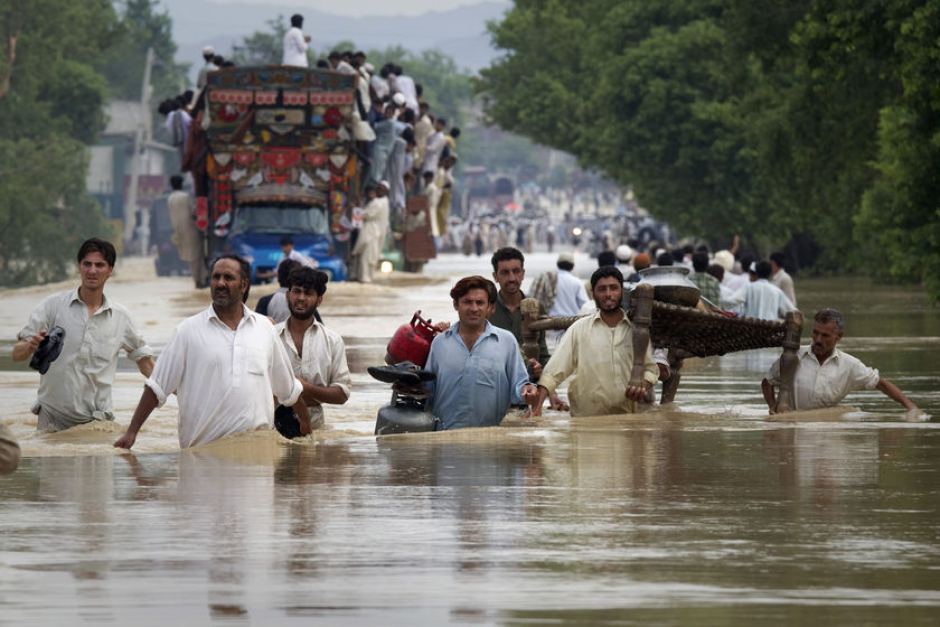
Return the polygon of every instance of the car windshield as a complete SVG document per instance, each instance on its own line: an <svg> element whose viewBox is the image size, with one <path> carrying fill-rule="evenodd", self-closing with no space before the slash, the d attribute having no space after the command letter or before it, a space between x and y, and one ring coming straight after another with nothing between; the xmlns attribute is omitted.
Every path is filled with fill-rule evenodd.
<svg viewBox="0 0 940 627"><path fill-rule="evenodd" d="M232 231L236 233L244 232L263 233L297 233L328 234L329 228L329 221L326 211L320 207L274 206L242 206L236 212L232 227Z"/></svg>

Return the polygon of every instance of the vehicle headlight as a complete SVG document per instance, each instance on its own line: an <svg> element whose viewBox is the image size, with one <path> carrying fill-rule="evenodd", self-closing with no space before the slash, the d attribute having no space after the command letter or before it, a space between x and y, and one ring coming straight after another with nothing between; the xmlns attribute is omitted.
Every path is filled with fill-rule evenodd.
<svg viewBox="0 0 940 627"><path fill-rule="evenodd" d="M578 227L576 227L572 229L572 234L576 236L580 236L582 233L582 229Z"/></svg>
<svg viewBox="0 0 940 627"><path fill-rule="evenodd" d="M392 272L394 268L393 263L387 260L383 260L380 265L380 272L384 274L388 274Z"/></svg>

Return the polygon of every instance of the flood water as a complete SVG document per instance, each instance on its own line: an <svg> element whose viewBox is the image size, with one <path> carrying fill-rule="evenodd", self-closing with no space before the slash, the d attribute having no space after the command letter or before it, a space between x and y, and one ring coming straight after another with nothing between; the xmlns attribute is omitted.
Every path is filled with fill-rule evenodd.
<svg viewBox="0 0 940 627"><path fill-rule="evenodd" d="M448 281L381 285L364 300L358 286L329 286L323 317L346 337L355 390L347 406L326 408L329 429L302 443L288 443L271 432L247 434L183 452L175 442L175 408L169 404L145 425L133 455L119 455L109 446L129 420L141 388L141 378L125 367L114 392L119 425L95 425L55 435L37 435L30 409L38 377L19 366L0 362L1 419L21 438L25 456L17 473L0 478L0 624L184 625L209 623L358 625L523 624L931 624L940 617L940 316L915 289L875 287L864 281L796 280L802 311L833 305L848 314L844 347L899 385L932 419L914 417L876 391L854 394L839 408L768 420L758 384L778 352L756 351L688 363L675 406L638 415L573 419L552 411L536 422L513 414L498 428L380 438L370 436L377 407L387 400L388 390L364 374L365 367L381 360L389 332L419 307L436 318L449 317L449 276L487 271L486 260L453 256L432 264L427 271ZM192 294L156 313L147 338L159 349L184 311L202 306ZM0 327L11 340L30 300L44 295L14 294L18 308L0 304ZM553 258L534 255L528 271L549 268ZM168 292L189 289L179 282L164 284Z"/></svg>

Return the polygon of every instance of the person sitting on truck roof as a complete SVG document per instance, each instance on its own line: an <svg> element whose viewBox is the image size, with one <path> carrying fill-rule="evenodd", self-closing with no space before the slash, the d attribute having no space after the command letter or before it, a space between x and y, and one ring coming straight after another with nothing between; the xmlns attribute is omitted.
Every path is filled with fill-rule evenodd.
<svg viewBox="0 0 940 627"><path fill-rule="evenodd" d="M289 66L308 67L307 50L311 37L302 33L303 16L299 14L295 14L290 17L291 24L291 28L285 33L283 41L283 50L282 65Z"/></svg>

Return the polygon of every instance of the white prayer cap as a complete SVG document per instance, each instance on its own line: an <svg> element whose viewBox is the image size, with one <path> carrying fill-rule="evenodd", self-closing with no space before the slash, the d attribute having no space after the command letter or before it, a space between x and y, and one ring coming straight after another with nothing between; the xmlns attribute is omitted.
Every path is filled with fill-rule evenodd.
<svg viewBox="0 0 940 627"><path fill-rule="evenodd" d="M390 184L386 180L382 180L378 182L378 185L383 187L387 190L391 189L390 188Z"/></svg>
<svg viewBox="0 0 940 627"><path fill-rule="evenodd" d="M406 103L406 99L404 95L400 92L396 92L392 98L393 102L398 106L402 106Z"/></svg>
<svg viewBox="0 0 940 627"><path fill-rule="evenodd" d="M363 66L364 69L371 74L372 73L374 73L374 65L368 62L366 62Z"/></svg>
<svg viewBox="0 0 940 627"><path fill-rule="evenodd" d="M725 272L731 272L734 267L735 259L733 254L727 250L722 250L715 253L713 261L717 264L724 268Z"/></svg>
<svg viewBox="0 0 940 627"><path fill-rule="evenodd" d="M631 247L625 244L624 244L617 247L615 251L615 255L620 262L625 262L629 261L632 257L633 251Z"/></svg>
<svg viewBox="0 0 940 627"><path fill-rule="evenodd" d="M214 55L215 53L214 47L210 45L208 45L203 47L202 52L203 56L208 55Z"/></svg>

